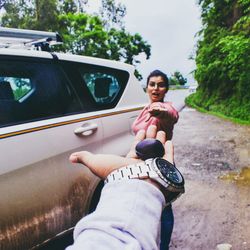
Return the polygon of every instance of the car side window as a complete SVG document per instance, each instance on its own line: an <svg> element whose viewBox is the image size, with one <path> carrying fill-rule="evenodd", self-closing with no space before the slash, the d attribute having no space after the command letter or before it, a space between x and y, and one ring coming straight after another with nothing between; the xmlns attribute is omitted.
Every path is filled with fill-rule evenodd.
<svg viewBox="0 0 250 250"><path fill-rule="evenodd" d="M0 127L33 121L51 118L58 117L79 112L83 112L83 107L78 97L72 88L71 84L65 76L63 71L51 60L47 60L43 59L39 60L23 59L10 60L0 60L0 115Z"/></svg>
<svg viewBox="0 0 250 250"><path fill-rule="evenodd" d="M8 77L1 76L3 77L0 77L0 84L1 93L0 91L1 99L5 99L12 98L17 101L22 101L23 98L28 95L33 91L33 86L32 88L31 82L29 78L15 77Z"/></svg>
<svg viewBox="0 0 250 250"><path fill-rule="evenodd" d="M111 108L115 107L120 99L128 81L129 76L128 72L122 70L105 67L94 65L82 64L78 64L78 70L80 74L81 78L80 84L85 88L87 88L87 92L91 95L91 100L88 100L88 107L91 103L91 110L99 110Z"/></svg>
<svg viewBox="0 0 250 250"><path fill-rule="evenodd" d="M101 104L107 104L112 103L112 102L115 98L119 92L121 88L120 84L117 79L117 78L112 75L98 72L94 72L96 73L84 73L83 77L90 92L96 103Z"/></svg>

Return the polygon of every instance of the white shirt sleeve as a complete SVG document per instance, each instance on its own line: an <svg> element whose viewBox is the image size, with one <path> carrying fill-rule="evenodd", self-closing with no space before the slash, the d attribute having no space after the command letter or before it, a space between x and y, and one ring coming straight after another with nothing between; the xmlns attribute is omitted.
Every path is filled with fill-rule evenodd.
<svg viewBox="0 0 250 250"><path fill-rule="evenodd" d="M134 179L132 180L125 180L106 184L102 191L101 198L95 211L91 214L81 219L77 224L74 231L74 244L66 249L69 250L94 250L113 250L118 249L135 250L139 249L150 250L159 249L160 229L160 220L162 208L165 202L163 194L153 185L141 180Z"/></svg>

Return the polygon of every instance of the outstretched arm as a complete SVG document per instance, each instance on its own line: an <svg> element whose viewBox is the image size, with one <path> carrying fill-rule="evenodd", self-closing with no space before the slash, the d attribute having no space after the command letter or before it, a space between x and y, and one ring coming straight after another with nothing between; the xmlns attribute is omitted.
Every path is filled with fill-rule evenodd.
<svg viewBox="0 0 250 250"><path fill-rule="evenodd" d="M87 250L98 249L123 249L127 248L132 249L158 249L159 243L158 241L159 237L160 219L162 208L165 203L165 199L157 184L148 180L131 179L118 182L107 183L102 190L101 198L95 211L91 214L85 217L78 222L74 231L74 244L66 250L77 250L83 249ZM156 126L150 126L147 132L141 131L135 138L135 140L131 147L128 157L121 157L113 155L93 154L86 151L73 153L70 157L70 161L74 163L80 163L86 165L90 170L104 180L110 172L116 169L126 165L132 164L141 160L136 158L135 149L135 145L141 140L145 138L156 138L162 142L165 146L165 153L164 158L173 163L173 146L171 142L165 140L166 136L164 132L156 132Z"/></svg>

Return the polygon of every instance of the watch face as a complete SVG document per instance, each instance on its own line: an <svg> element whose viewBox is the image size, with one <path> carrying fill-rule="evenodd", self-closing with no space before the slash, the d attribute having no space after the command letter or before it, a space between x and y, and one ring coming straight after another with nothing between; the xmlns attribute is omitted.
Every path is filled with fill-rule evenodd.
<svg viewBox="0 0 250 250"><path fill-rule="evenodd" d="M158 168L163 176L165 178L172 183L176 185L181 186L184 184L184 179L179 170L172 164L164 159L160 158L156 158L156 164Z"/></svg>

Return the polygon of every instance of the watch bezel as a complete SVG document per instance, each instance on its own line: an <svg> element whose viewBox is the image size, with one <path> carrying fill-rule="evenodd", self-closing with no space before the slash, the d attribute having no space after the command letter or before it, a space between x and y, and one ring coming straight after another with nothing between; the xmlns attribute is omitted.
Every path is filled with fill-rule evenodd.
<svg viewBox="0 0 250 250"><path fill-rule="evenodd" d="M173 191L178 191L175 189L182 190L184 187L184 182L185 184L184 178L180 171L175 167L175 164L173 164L166 160L162 158L158 157L153 159L152 160L152 165L151 165L154 169L155 173L156 171L157 173L161 179L169 185L170 185L169 190L175 192ZM174 171L177 171L179 175L182 179L181 182L178 183L174 182L168 178L164 176L158 167L158 164L159 160L164 161L170 166L176 170Z"/></svg>

